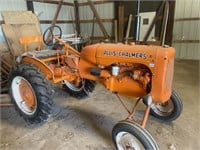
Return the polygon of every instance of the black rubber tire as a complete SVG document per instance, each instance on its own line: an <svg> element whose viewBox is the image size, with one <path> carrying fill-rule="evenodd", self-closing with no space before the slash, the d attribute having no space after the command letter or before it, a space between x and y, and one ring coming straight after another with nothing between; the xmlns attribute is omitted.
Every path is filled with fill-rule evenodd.
<svg viewBox="0 0 200 150"><path fill-rule="evenodd" d="M112 139L114 143L116 149L118 150L117 137L119 133L126 132L130 134L136 138L138 141L140 145L141 143L142 148L140 149L151 150L159 150L157 143L155 141L148 131L141 127L139 124L128 121L124 120L126 121L121 121L114 126L112 133ZM136 146L135 144L135 148L136 150ZM123 149L126 150L126 149L127 148ZM134 149L133 147L132 149Z"/></svg>
<svg viewBox="0 0 200 150"><path fill-rule="evenodd" d="M55 26L51 26L46 29L43 34L43 42L48 46L52 46L56 43L51 42L53 43L49 43L46 38L46 34L47 36L50 31L50 37L53 42L54 34L53 35L54 28L57 28L59 32L59 33L58 37L61 38L62 36L62 29L57 25L53 25ZM53 27L53 31L51 30Z"/></svg>
<svg viewBox="0 0 200 150"><path fill-rule="evenodd" d="M27 64L18 64L20 65L16 65L11 71L9 78L9 84L10 90L9 92L16 109L19 113L24 119L27 122L31 124L36 124L41 123L45 121L49 118L52 111L53 100L52 99L53 93L50 87L51 86L49 82L45 79L44 75L35 67L33 65ZM14 99L12 88L11 88L13 80L18 77L21 77L27 80L31 86L34 92L36 98L37 104L36 102L37 105L36 109L34 113L30 115L23 112L17 104L15 98Z"/></svg>
<svg viewBox="0 0 200 150"><path fill-rule="evenodd" d="M71 88L66 84L64 84L64 87L67 92L72 96L80 99L83 98L87 98L85 97L89 96L90 93L92 93L95 87L95 82L91 81L92 80L83 79L81 87L75 89ZM70 85L74 86L73 84Z"/></svg>
<svg viewBox="0 0 200 150"><path fill-rule="evenodd" d="M173 90L172 89L172 94L169 101L167 102L171 102L173 106L172 111L168 113L163 112L158 109L157 105L160 105L158 104L152 104L150 112L151 115L158 119L166 122L170 122L175 120L181 115L183 108L182 100L181 99L179 95ZM165 107L164 105L163 107Z"/></svg>

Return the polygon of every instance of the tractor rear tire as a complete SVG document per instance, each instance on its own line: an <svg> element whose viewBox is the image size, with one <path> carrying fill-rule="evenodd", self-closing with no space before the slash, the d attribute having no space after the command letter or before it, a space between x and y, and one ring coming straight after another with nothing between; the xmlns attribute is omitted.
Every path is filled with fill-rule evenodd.
<svg viewBox="0 0 200 150"><path fill-rule="evenodd" d="M155 141L148 131L141 127L139 124L125 120L126 121L121 121L114 126L112 133L112 138L116 149L119 150L159 150L157 143Z"/></svg>
<svg viewBox="0 0 200 150"><path fill-rule="evenodd" d="M69 82L65 80L64 83L64 87L69 94L74 97L79 98L87 98L85 97L89 96L90 93L93 92L93 91L95 87L95 82L91 81L92 80L83 79L80 86L78 87L74 85L75 84Z"/></svg>
<svg viewBox="0 0 200 150"><path fill-rule="evenodd" d="M41 123L47 120L52 112L52 106L53 102L52 98L53 94L51 89L50 87L50 83L46 80L44 76L37 68L32 65L28 64L19 64L14 67L11 72L9 78L10 95L13 103L14 103L16 107L15 108L24 119L27 122L31 124L36 124Z"/></svg>
<svg viewBox="0 0 200 150"><path fill-rule="evenodd" d="M179 95L173 90L170 98L166 103L162 104L152 104L151 107L150 113L156 118L163 121L168 122L174 121L175 120L181 115L183 108L182 100L181 99Z"/></svg>

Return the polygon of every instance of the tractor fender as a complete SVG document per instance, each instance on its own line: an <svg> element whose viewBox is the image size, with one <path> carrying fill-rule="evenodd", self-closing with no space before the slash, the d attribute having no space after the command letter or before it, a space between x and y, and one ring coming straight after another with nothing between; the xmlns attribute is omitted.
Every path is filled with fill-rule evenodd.
<svg viewBox="0 0 200 150"><path fill-rule="evenodd" d="M16 59L17 62L20 63L26 63L31 64L35 66L37 68L45 75L47 79L52 80L54 80L54 76L53 71L49 68L51 67L49 67L41 60L35 57L32 57L29 53L25 53L23 54Z"/></svg>

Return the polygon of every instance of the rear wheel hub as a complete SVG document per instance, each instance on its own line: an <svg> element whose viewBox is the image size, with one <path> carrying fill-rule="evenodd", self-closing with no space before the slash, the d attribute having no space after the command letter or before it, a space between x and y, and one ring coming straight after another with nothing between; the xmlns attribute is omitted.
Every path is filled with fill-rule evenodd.
<svg viewBox="0 0 200 150"><path fill-rule="evenodd" d="M36 112L37 105L37 101L34 90L33 89L31 85L25 78L20 76L16 76L13 80L12 82L12 86L11 86L14 99L20 110L24 113L30 115L34 114L35 110Z"/></svg>

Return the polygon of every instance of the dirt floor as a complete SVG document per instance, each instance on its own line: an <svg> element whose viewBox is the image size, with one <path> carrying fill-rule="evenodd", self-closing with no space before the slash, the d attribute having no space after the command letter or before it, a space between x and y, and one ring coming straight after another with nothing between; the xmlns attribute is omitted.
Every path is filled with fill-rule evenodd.
<svg viewBox="0 0 200 150"><path fill-rule="evenodd" d="M44 125L27 125L24 121L18 114L13 107L1 108L1 121L0 132L1 136L0 143L0 149L5 150L81 150L115 150L111 138L111 132L114 125L119 121L125 119L127 115L124 109L123 109L115 95L105 90L103 86L97 85L94 92L92 93L90 97L83 100L79 100L71 97L62 90L56 89L54 112L52 117ZM184 109L182 115L176 121L167 124L159 121L150 116L147 125L147 129L156 140L161 150L200 150L200 144L199 140L200 134L200 93L199 84L200 86L199 75L200 71L199 62L195 61L176 61L175 68L174 89L180 94L183 100ZM141 104L140 109L136 114L138 118L142 116L143 112L143 104ZM133 100L126 100L126 104L131 104Z"/></svg>

